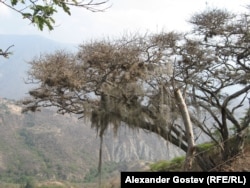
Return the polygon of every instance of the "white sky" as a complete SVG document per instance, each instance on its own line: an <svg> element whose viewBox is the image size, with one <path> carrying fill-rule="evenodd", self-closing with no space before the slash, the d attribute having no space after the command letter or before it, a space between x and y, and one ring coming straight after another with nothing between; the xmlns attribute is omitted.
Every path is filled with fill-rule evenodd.
<svg viewBox="0 0 250 188"><path fill-rule="evenodd" d="M0 4L0 34L30 34L41 35L54 40L62 42L73 43L79 44L87 40L108 37L113 37L120 36L127 32L159 32L163 30L170 31L170 30L181 31L186 31L190 25L188 25L187 21L193 13L203 10L207 7L214 7L225 8L231 11L235 11L242 12L246 10L243 6L250 4L250 0L110 0L109 3L113 5L105 12L100 12L96 13L90 12L84 9L71 9L73 15L69 16L60 12L55 17L57 27L52 31L49 32L48 30L40 31L32 25L30 25L28 20L24 20L21 16L8 8Z"/></svg>

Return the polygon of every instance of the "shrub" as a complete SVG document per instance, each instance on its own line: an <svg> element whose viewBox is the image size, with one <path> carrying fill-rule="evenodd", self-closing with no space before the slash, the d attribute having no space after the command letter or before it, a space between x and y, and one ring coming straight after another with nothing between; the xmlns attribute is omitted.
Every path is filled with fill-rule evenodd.
<svg viewBox="0 0 250 188"><path fill-rule="evenodd" d="M176 171L180 170L182 166L185 159L185 157L183 156L179 157L178 157L171 159L173 160L167 161L160 161L150 165L151 172L152 171Z"/></svg>

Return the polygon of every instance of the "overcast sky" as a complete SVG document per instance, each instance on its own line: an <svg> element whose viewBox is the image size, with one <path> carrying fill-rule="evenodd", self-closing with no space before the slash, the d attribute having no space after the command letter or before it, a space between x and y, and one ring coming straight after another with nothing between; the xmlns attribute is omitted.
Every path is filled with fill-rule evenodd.
<svg viewBox="0 0 250 188"><path fill-rule="evenodd" d="M110 0L108 5L112 5L109 9L104 12L93 13L83 9L71 9L73 15L69 16L60 12L55 16L56 26L54 30L49 32L47 29L42 32L32 25L30 24L28 20L23 20L21 16L10 9L0 4L0 34L30 34L41 35L54 40L63 42L80 44L79 43L87 40L108 37L113 37L120 36L127 32L131 33L138 32L159 32L163 30L169 31L171 30L182 31L186 31L189 26L187 22L191 15L198 11L204 10L207 7L217 7L239 12L246 11L245 6L250 3L250 0Z"/></svg>

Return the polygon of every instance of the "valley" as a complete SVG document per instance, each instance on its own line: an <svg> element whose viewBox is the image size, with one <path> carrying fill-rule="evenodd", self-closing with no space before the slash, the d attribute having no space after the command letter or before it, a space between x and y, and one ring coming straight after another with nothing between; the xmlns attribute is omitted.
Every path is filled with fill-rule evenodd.
<svg viewBox="0 0 250 188"><path fill-rule="evenodd" d="M30 178L39 181L63 181L83 183L90 183L96 181L97 175L97 168L99 152L99 138L94 129L92 129L90 123L71 115L58 115L54 109L45 109L40 112L23 114L21 112L21 108L16 101L1 98L0 101L0 182L18 183L22 183ZM167 160L182 154L181 152L157 136L139 130L133 131L129 129L124 125L115 136L112 129L108 130L104 137L103 154L103 171L106 178L119 175L119 171L146 169L151 162L162 160Z"/></svg>

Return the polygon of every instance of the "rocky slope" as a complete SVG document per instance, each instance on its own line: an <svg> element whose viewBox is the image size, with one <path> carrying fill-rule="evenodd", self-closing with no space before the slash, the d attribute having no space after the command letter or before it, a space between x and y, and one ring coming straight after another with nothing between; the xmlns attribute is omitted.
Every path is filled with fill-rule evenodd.
<svg viewBox="0 0 250 188"><path fill-rule="evenodd" d="M4 99L0 99L0 179L12 178L17 181L21 178L28 176L33 176L39 179L59 179L71 181L82 181L87 173L92 169L97 167L98 162L99 140L95 130L91 129L90 123L80 120L76 117L68 115L63 116L58 114L53 110L45 110L35 113L21 114L21 108L12 101ZM153 161L172 158L181 154L181 152L171 146L157 136L140 131L132 131L125 127L119 130L117 136L114 135L112 130L108 131L104 138L103 153L104 164L106 162L117 164L125 164L123 165L118 165L122 170L126 170L129 163L139 161Z"/></svg>

